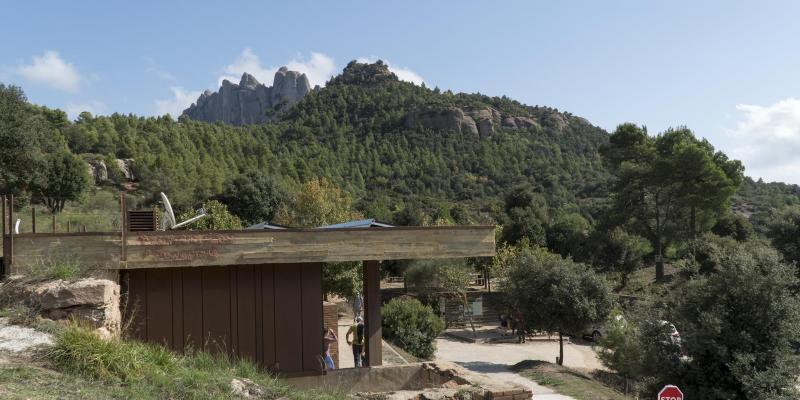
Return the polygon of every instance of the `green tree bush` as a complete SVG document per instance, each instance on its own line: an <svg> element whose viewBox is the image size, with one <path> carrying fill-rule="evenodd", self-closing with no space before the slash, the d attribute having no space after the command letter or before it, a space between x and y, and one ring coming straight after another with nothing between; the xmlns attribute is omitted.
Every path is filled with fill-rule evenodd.
<svg viewBox="0 0 800 400"><path fill-rule="evenodd" d="M774 247L779 250L786 260L790 262L800 262L800 208L791 208L776 214L771 220L768 225L767 235L771 240Z"/></svg>
<svg viewBox="0 0 800 400"><path fill-rule="evenodd" d="M606 280L583 264L579 264L541 249L525 249L514 259L510 268L507 280L503 288L511 305L523 314L527 328L543 331L559 333L559 364L563 364L563 337L564 333L580 334L589 324L604 321L612 309L613 301L610 288Z"/></svg>
<svg viewBox="0 0 800 400"><path fill-rule="evenodd" d="M646 129L629 123L620 125L611 136L609 144L601 149L606 164L616 179L613 189L613 212L622 224L630 222L638 228L640 233L650 240L654 249L656 261L656 278L660 280L664 276L663 252L665 244L685 233L692 238L697 233L697 213L713 214L723 210L742 181L743 167L738 160L729 160L723 152L715 152L713 146L705 140L698 140L691 131L685 128L670 129L655 137L648 136Z"/></svg>
<svg viewBox="0 0 800 400"><path fill-rule="evenodd" d="M68 152L64 151L47 155L45 161L45 172L36 182L33 187L34 194L43 200L45 204L54 214L62 211L67 201L74 201L79 199L90 185L90 177L85 163L81 158Z"/></svg>
<svg viewBox="0 0 800 400"><path fill-rule="evenodd" d="M665 340L653 340L654 333L643 331L642 338L650 340L651 346L645 352L645 364L653 367L645 373L654 378L652 390L665 383L678 383L688 398L718 399L788 399L800 396L796 386L800 370L800 358L795 349L795 342L800 332L800 300L797 295L798 280L793 267L785 264L777 252L757 243L741 244L735 241L720 254L715 271L690 280L676 289L666 302L649 310L651 321L661 319L673 322L682 336L682 345L680 349L651 345Z"/></svg>
<svg viewBox="0 0 800 400"><path fill-rule="evenodd" d="M239 217L245 222L251 224L272 221L280 209L288 204L290 199L289 191L276 179L256 170L252 170L237 176L228 183L219 199L226 204L231 212Z"/></svg>
<svg viewBox="0 0 800 400"><path fill-rule="evenodd" d="M382 307L382 330L384 338L398 345L411 354L419 358L428 359L432 358L436 350L435 339L444 329L444 322L436 315L431 307L422 304L419 300L408 298L395 298Z"/></svg>
<svg viewBox="0 0 800 400"><path fill-rule="evenodd" d="M613 371L617 372L624 379L624 393L628 394L631 386L635 386L635 382L643 376L644 351L641 341L641 334L637 325L626 320L620 310L616 309L610 314L605 323L605 332L599 343L601 347L598 351L598 356L603 365Z"/></svg>
<svg viewBox="0 0 800 400"><path fill-rule="evenodd" d="M237 230L242 229L242 223L239 218L229 212L226 205L216 200L210 200L202 204L202 208L206 211L207 216L192 223L187 226L188 229L201 230ZM178 222L194 217L197 214L193 211L186 211L178 216Z"/></svg>

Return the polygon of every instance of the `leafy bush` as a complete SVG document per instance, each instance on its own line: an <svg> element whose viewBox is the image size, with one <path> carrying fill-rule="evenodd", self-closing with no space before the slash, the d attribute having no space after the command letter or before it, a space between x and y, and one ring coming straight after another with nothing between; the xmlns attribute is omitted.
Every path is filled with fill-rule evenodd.
<svg viewBox="0 0 800 400"><path fill-rule="evenodd" d="M434 355L436 349L434 341L444 328L444 322L436 315L431 307L422 304L419 300L407 298L400 298L392 300L382 308L383 333L384 337L398 345L416 357L428 359Z"/></svg>

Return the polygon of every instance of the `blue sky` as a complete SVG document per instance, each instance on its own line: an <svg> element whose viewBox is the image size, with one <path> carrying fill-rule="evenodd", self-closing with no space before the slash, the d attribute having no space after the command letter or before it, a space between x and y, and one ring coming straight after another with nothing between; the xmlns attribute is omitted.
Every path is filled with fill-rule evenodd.
<svg viewBox="0 0 800 400"><path fill-rule="evenodd" d="M0 82L22 85L32 102L64 109L73 116L85 109L102 115L114 112L153 115L180 110L205 89L215 90L222 77L237 78L244 69L270 84L272 71L285 64L305 72L317 83L340 71L349 60L383 58L405 79L456 91L505 95L531 105L546 105L572 112L608 130L625 121L645 124L653 134L675 125L687 125L733 157L743 160L749 176L800 184L800 28L800 2L786 1L741 2L723 1L687 2L599 1L549 2L517 1L287 2L100 2L3 2L4 17L0 29Z"/></svg>

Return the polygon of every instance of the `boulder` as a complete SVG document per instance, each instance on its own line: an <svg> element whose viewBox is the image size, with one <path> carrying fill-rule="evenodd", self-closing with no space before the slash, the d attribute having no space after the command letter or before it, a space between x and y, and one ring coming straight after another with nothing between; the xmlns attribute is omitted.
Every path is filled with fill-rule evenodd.
<svg viewBox="0 0 800 400"><path fill-rule="evenodd" d="M125 179L132 182L135 178L133 171L133 165L134 159L115 159L118 168L122 173Z"/></svg>
<svg viewBox="0 0 800 400"><path fill-rule="evenodd" d="M23 292L27 295L28 301L34 308L40 310L43 317L55 320L75 320L111 334L119 334L121 321L120 304L120 286L115 282L105 279L86 278L74 281L58 280L27 284L22 287Z"/></svg>
<svg viewBox="0 0 800 400"><path fill-rule="evenodd" d="M546 114L543 118L543 124L552 128L553 128L561 133L568 124L566 117L560 112L552 112Z"/></svg>
<svg viewBox="0 0 800 400"><path fill-rule="evenodd" d="M500 122L500 113L493 108L486 108L480 109L468 108L464 111L475 121L479 135L484 138L489 137L494 133L494 126Z"/></svg>
<svg viewBox="0 0 800 400"><path fill-rule="evenodd" d="M255 399L262 398L266 393L265 389L260 385L246 378L233 378L230 383L232 395L247 399ZM280 398L285 400L285 397Z"/></svg>
<svg viewBox="0 0 800 400"><path fill-rule="evenodd" d="M107 181L108 181L108 171L107 166L104 160L88 160L88 169L90 176L92 176L95 184L99 185Z"/></svg>
<svg viewBox="0 0 800 400"><path fill-rule="evenodd" d="M535 119L528 117L513 117L509 116L502 119L502 126L509 129L515 130L519 129L523 130L532 127L538 127L539 123Z"/></svg>

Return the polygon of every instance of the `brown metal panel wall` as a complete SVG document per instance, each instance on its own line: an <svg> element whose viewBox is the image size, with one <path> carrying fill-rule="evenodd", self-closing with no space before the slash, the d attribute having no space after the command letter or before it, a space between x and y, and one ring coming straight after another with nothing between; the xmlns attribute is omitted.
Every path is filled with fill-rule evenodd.
<svg viewBox="0 0 800 400"><path fill-rule="evenodd" d="M183 324L184 318L183 295L183 272L180 268L171 270L172 302L172 348L179 351L183 351L185 348L185 336Z"/></svg>
<svg viewBox="0 0 800 400"><path fill-rule="evenodd" d="M188 347L225 352L235 357L247 358L273 371L287 374L321 372L319 357L323 351L323 319L321 277L321 263L309 264L284 264L176 269L143 269L122 272L124 288L130 301L125 310L126 320L130 319L133 336L145 341L162 344L181 352Z"/></svg>
<svg viewBox="0 0 800 400"><path fill-rule="evenodd" d="M205 267L202 272L202 283L203 331L205 346L205 350L213 352L227 352L230 348L231 319L230 310L230 269L223 267Z"/></svg>
<svg viewBox="0 0 800 400"><path fill-rule="evenodd" d="M324 370L321 356L324 350L323 308L322 289L321 285L322 267L321 263L298 264L300 268L302 281L302 340L303 356L302 371L320 371Z"/></svg>
<svg viewBox="0 0 800 400"><path fill-rule="evenodd" d="M180 336L184 338L184 347L178 350L184 350L185 348L200 349L204 349L205 341L205 335L203 329L203 300L202 268L183 269L181 276L182 282L182 297L183 307L182 312L178 318L182 318L183 331Z"/></svg>
<svg viewBox="0 0 800 400"><path fill-rule="evenodd" d="M146 293L147 323L146 337L148 341L156 343L163 344L169 348L173 348L172 320L172 272L168 269L154 269L146 271L146 281L147 289Z"/></svg>
<svg viewBox="0 0 800 400"><path fill-rule="evenodd" d="M235 275L237 290L236 314L237 328L237 353L239 357L256 361L256 331L255 326L256 316L255 275L253 266L238 266Z"/></svg>
<svg viewBox="0 0 800 400"><path fill-rule="evenodd" d="M259 336L259 342L262 346L261 358L261 364L273 370L277 370L276 365L277 360L276 351L276 317L275 286L275 265L263 265L258 268L261 273L259 297L261 295L261 302L259 303L261 307L260 313L261 333Z"/></svg>
<svg viewBox="0 0 800 400"><path fill-rule="evenodd" d="M128 334L133 337L145 340L147 339L147 303L146 270L136 271L125 272L122 277L122 281L127 285L127 294L125 302L126 321L130 321Z"/></svg>
<svg viewBox="0 0 800 400"><path fill-rule="evenodd" d="M276 362L275 366L276 372L293 373L303 371L302 312L302 277L300 265L296 264L281 264L275 266L274 279L274 322Z"/></svg>
<svg viewBox="0 0 800 400"><path fill-rule="evenodd" d="M275 266L275 278L274 286L275 302L276 368L278 372L285 372L289 373L302 371L303 367L302 328L302 297L301 270L297 264L280 264Z"/></svg>

